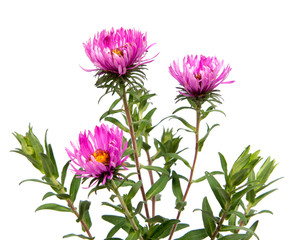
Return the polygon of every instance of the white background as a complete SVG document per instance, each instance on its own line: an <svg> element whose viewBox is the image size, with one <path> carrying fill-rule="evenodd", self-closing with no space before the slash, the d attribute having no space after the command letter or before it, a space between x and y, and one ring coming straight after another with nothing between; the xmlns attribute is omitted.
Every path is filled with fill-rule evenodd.
<svg viewBox="0 0 302 240"><path fill-rule="evenodd" d="M212 133L205 146L205 151L200 155L195 178L203 175L206 170L212 171L220 167L217 152L222 152L231 164L244 148L250 144L253 151L260 149L263 157L272 156L279 163L272 178L285 177L274 186L280 188L260 204L257 209L271 209L275 215L265 214L259 217L260 221L257 233L261 239L295 239L299 236L301 213L301 201L299 196L301 187L301 97L301 25L302 21L300 1L289 0L279 1L258 0L248 1L239 0L185 1L17 1L1 1L0 9L1 36L0 40L1 108L1 182L1 239L55 240L70 232L81 233L80 228L71 214L47 211L33 212L42 202L41 198L48 188L35 183L26 183L20 186L19 182L27 178L40 178L39 174L26 159L9 151L19 146L11 132L26 133L29 122L33 125L35 134L43 140L45 130L49 129L49 141L53 146L60 170L68 159L64 149L70 146L69 141L75 141L79 132L85 129L92 129L112 99L106 98L104 102L97 103L102 91L94 87L93 73L86 73L79 67L92 68L91 64L85 55L82 43L99 31L113 27L135 28L148 33L148 43L157 43L150 51L149 56L160 53L154 62L149 65L147 87L158 94L153 103L158 109L155 116L155 121L170 114L175 107L174 101L177 83L168 73L168 66L174 60L189 54L215 55L231 65L232 69L228 80L235 80L235 84L219 86L225 103L220 107L227 115L214 114L208 121L221 124ZM194 208L201 208L201 200L206 194L213 202L213 208L218 215L219 209L206 183L192 187L186 212L182 216L183 220L193 222L192 228L200 228L202 220L200 212L191 213ZM109 210L99 205L111 195L101 192L96 196L91 196L94 205L91 214L94 220L91 232L99 239L103 239L111 226L101 221L101 215ZM174 200L168 204L162 204L159 213L175 217ZM191 136L185 134L186 146L190 146ZM87 190L81 190L82 199L87 197ZM163 195L163 201L169 200L169 195ZM166 127L176 122L166 122ZM192 159L188 150L187 159ZM57 200L49 198L48 202Z"/></svg>

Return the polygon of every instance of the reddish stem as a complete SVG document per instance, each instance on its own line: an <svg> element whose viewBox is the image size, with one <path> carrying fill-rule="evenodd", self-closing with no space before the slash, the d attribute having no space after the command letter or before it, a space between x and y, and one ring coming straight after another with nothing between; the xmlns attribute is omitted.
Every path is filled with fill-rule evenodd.
<svg viewBox="0 0 302 240"><path fill-rule="evenodd" d="M197 160L199 145L199 134L200 116L200 109L196 109L196 124L195 143L195 152L194 156L193 165L191 169L190 175L186 189L185 193L183 197L182 202L185 202L186 199L190 188L192 183L193 175L195 167ZM171 240L173 235L176 229L177 225L176 223L173 227L169 237L169 240ZM176 219L179 220L181 214L181 210L178 210L177 216Z"/></svg>

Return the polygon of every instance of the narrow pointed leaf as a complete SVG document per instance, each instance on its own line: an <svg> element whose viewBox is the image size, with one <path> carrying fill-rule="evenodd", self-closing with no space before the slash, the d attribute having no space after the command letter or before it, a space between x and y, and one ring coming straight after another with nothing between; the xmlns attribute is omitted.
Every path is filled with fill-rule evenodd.
<svg viewBox="0 0 302 240"><path fill-rule="evenodd" d="M254 231L248 228L239 226L222 226L220 229L220 231L228 231L241 230L245 231L250 234L251 234L257 238L259 240L259 238L255 233Z"/></svg>
<svg viewBox="0 0 302 240"><path fill-rule="evenodd" d="M181 187L178 174L174 171L172 173L172 189L173 193L177 200L178 201L182 201L183 197L183 193Z"/></svg>
<svg viewBox="0 0 302 240"><path fill-rule="evenodd" d="M151 187L146 194L147 201L148 200L149 200L154 196L162 191L165 187L169 180L169 176L165 174L162 174L162 175Z"/></svg>
<svg viewBox="0 0 302 240"><path fill-rule="evenodd" d="M186 127L195 132L196 130L196 128L190 124L184 119L180 117L175 115L172 115L168 117L176 119L183 123Z"/></svg>
<svg viewBox="0 0 302 240"><path fill-rule="evenodd" d="M66 234L68 235L64 235L63 238L76 237L83 239L88 239L92 240L96 238L92 237L88 237L81 234Z"/></svg>
<svg viewBox="0 0 302 240"><path fill-rule="evenodd" d="M243 238L247 235L243 234L234 234L230 235L224 236L220 238L217 239L220 240L240 240L245 239Z"/></svg>
<svg viewBox="0 0 302 240"><path fill-rule="evenodd" d="M170 220L168 220L159 225L156 230L152 235L151 238L154 239L163 238L169 235L172 229L173 225L181 221L174 219Z"/></svg>
<svg viewBox="0 0 302 240"><path fill-rule="evenodd" d="M72 180L71 184L70 185L70 194L69 192L71 202L74 202L76 198L81 182L81 178L80 178L75 175Z"/></svg>
<svg viewBox="0 0 302 240"><path fill-rule="evenodd" d="M216 225L215 221L212 219L214 218L212 210L209 203L207 199L207 197L206 196L203 200L202 207L202 217L205 229L208 235L209 236L211 237L215 231Z"/></svg>
<svg viewBox="0 0 302 240"><path fill-rule="evenodd" d="M141 181L139 181L133 185L128 194L126 200L125 198L125 202L126 204L130 203L131 199L134 197L139 190L141 186Z"/></svg>
<svg viewBox="0 0 302 240"><path fill-rule="evenodd" d="M44 210L53 210L63 212L72 212L70 208L60 205L52 203L47 203L49 204L45 204L38 207L35 211Z"/></svg>
<svg viewBox="0 0 302 240"><path fill-rule="evenodd" d="M217 200L223 209L226 210L226 204L229 200L228 194L225 191L221 186L217 180L215 179L213 175L208 172L206 172L206 177L213 192Z"/></svg>
<svg viewBox="0 0 302 240"><path fill-rule="evenodd" d="M38 179L27 179L22 181L18 184L20 185L25 182L36 182L44 184L51 186L55 186L51 184Z"/></svg>
<svg viewBox="0 0 302 240"><path fill-rule="evenodd" d="M167 175L169 175L169 172L165 169L157 166L153 166L151 165L145 166L141 165L140 167L143 169L150 170L158 172L161 172Z"/></svg>
<svg viewBox="0 0 302 240"><path fill-rule="evenodd" d="M54 177L55 179L58 178L58 174L57 169L53 162L46 154L42 153L40 153L40 155L42 162L43 169L45 173L45 176L48 178Z"/></svg>
<svg viewBox="0 0 302 240"><path fill-rule="evenodd" d="M209 236L208 235L205 229L195 229L197 230L192 230L187 233L183 236L179 238L175 239L176 240L199 240L204 239Z"/></svg>
<svg viewBox="0 0 302 240"><path fill-rule="evenodd" d="M125 132L129 133L129 129L125 126L118 120L116 118L110 117L106 117L105 120L112 123L116 125Z"/></svg>
<svg viewBox="0 0 302 240"><path fill-rule="evenodd" d="M51 196L55 196L56 194L52 192L48 192L43 196L42 200L44 200L49 197Z"/></svg>
<svg viewBox="0 0 302 240"><path fill-rule="evenodd" d="M175 153L167 153L163 154L164 157L168 157L177 159L183 162L187 167L191 169L191 167L188 161L183 158L177 154Z"/></svg>
<svg viewBox="0 0 302 240"><path fill-rule="evenodd" d="M70 159L64 166L61 173L61 185L64 187L66 177L68 168L69 167Z"/></svg>

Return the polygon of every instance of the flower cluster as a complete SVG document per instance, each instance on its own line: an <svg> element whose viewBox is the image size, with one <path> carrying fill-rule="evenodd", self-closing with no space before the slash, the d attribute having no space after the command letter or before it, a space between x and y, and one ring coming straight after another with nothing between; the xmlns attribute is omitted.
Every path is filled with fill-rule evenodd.
<svg viewBox="0 0 302 240"><path fill-rule="evenodd" d="M95 127L94 134L90 131L79 134L79 144L77 147L75 144L71 143L73 150L66 149L68 155L72 161L70 164L75 174L83 178L87 178L91 177L97 180L101 180L104 185L107 179L112 179L117 170L120 166L124 168L126 167L123 164L128 157L128 156L122 158L122 155L127 147L127 143L123 144L123 131L117 127L113 127L109 128L110 127L104 124Z"/></svg>
<svg viewBox="0 0 302 240"><path fill-rule="evenodd" d="M206 57L202 55L197 56L189 55L184 57L182 67L181 67L179 63L175 61L170 65L169 69L170 73L182 86L179 92L182 96L193 98L204 98L207 94L211 92L220 84L232 83L235 81L225 81L228 75L231 70L230 66L223 67L223 61L219 61L216 57Z"/></svg>
<svg viewBox="0 0 302 240"><path fill-rule="evenodd" d="M153 61L153 59L144 59L145 56L148 50L153 44L149 46L147 44L147 34L144 34L137 30L133 29L124 29L122 28L115 30L112 27L111 31L104 30L96 34L93 39L89 39L84 45L85 51L88 57L95 66L96 69L86 71L100 71L99 74L103 74L107 72L117 73L120 76L126 74L127 70L133 69L139 66Z"/></svg>

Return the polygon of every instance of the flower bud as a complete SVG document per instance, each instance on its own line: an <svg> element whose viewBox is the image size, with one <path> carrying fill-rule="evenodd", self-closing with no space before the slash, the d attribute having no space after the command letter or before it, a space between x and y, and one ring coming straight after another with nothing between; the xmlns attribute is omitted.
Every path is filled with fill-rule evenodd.
<svg viewBox="0 0 302 240"><path fill-rule="evenodd" d="M161 141L166 148L168 154L169 153L176 153L177 150L179 146L179 144L182 138L180 137L174 137L173 133L172 132L173 129L164 129L163 132L162 136Z"/></svg>
<svg viewBox="0 0 302 240"><path fill-rule="evenodd" d="M25 136L15 132L13 134L19 142L21 146L21 149L17 149L13 152L16 152L26 157L33 165L36 168L43 173L44 173L42 162L40 154L44 152L43 148L38 139L34 134L32 131L32 127L30 126L29 125L29 129Z"/></svg>
<svg viewBox="0 0 302 240"><path fill-rule="evenodd" d="M257 164L262 159L259 155L260 151L256 151L255 153L249 153L250 147L248 146L242 153L239 157L235 162L230 172L229 177L228 186L231 188L235 187L239 185L246 180L251 172Z"/></svg>

